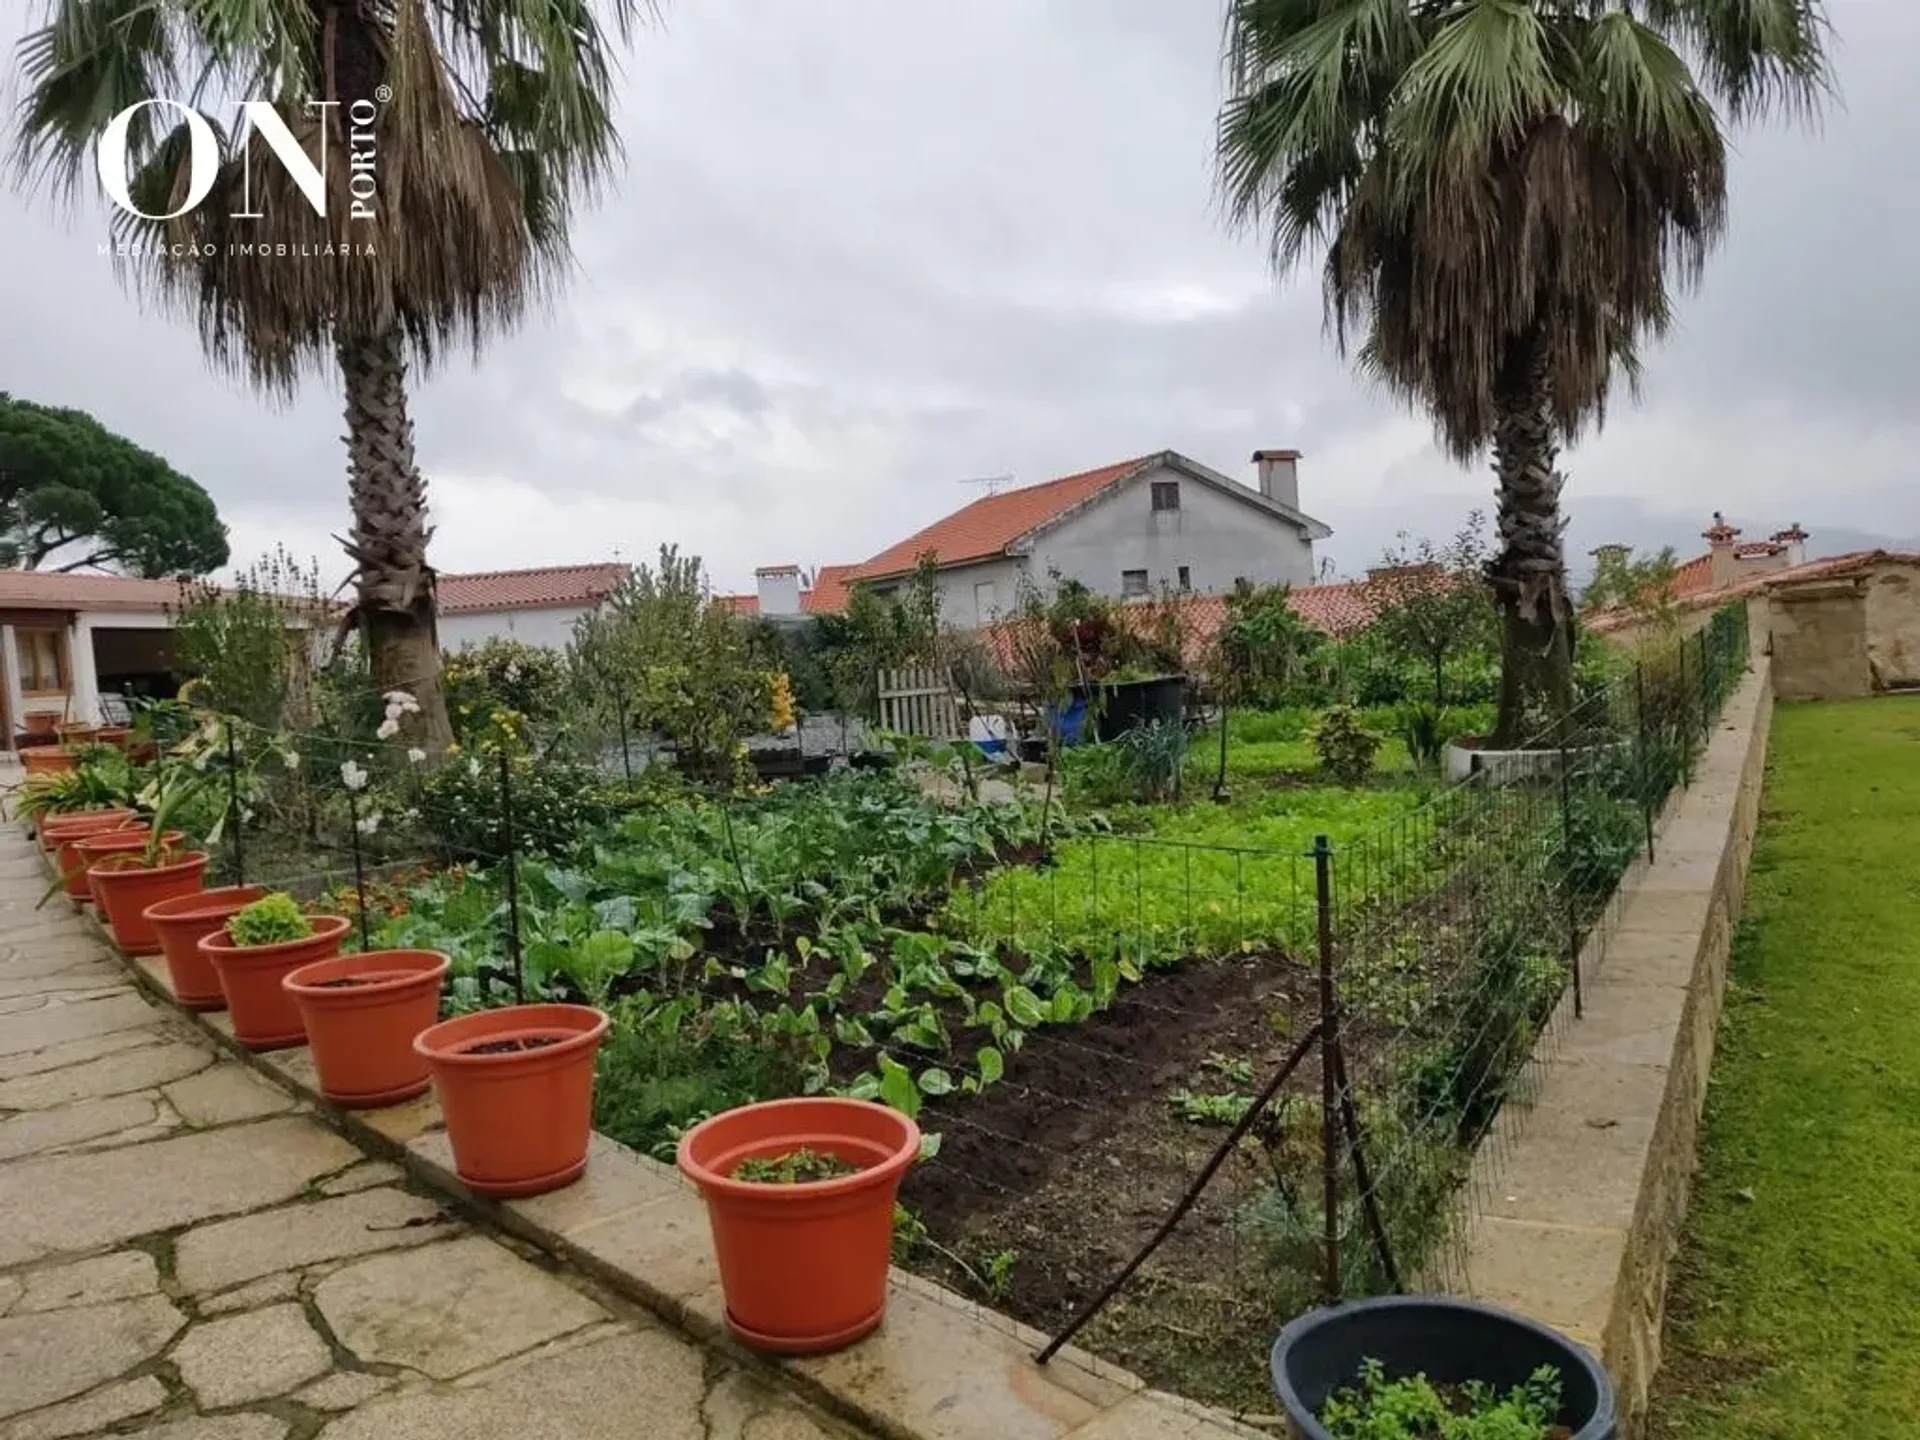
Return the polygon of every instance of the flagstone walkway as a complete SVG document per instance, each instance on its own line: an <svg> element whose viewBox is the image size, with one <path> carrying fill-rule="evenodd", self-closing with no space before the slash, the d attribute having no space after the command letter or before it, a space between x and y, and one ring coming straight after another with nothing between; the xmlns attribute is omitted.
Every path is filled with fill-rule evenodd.
<svg viewBox="0 0 1920 1440"><path fill-rule="evenodd" d="M219 1054L182 1020L151 1005L63 899L36 910L46 876L31 841L12 823L0 827L0 1440L116 1435L172 1440L576 1440L618 1435L663 1440L824 1440L851 1435L732 1361L665 1329L582 1278L464 1221L302 1110L292 1096Z"/></svg>

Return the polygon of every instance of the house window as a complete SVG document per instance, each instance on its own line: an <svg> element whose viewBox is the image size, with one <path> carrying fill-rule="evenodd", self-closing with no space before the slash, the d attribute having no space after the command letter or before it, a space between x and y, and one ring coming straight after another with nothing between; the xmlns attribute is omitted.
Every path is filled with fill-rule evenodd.
<svg viewBox="0 0 1920 1440"><path fill-rule="evenodd" d="M1180 592L1186 593L1191 591L1192 585L1190 567L1186 565L1180 565L1177 570L1177 587Z"/></svg>
<svg viewBox="0 0 1920 1440"><path fill-rule="evenodd" d="M1151 486L1151 507L1154 512L1175 511L1180 510L1180 489L1178 481L1154 481Z"/></svg>
<svg viewBox="0 0 1920 1440"><path fill-rule="evenodd" d="M25 694L65 693L67 689L67 672L65 642L61 631L21 629L16 632L21 688Z"/></svg>
<svg viewBox="0 0 1920 1440"><path fill-rule="evenodd" d="M1124 597L1141 597L1149 594L1149 578L1148 571L1144 569L1122 570L1121 577L1121 592Z"/></svg>

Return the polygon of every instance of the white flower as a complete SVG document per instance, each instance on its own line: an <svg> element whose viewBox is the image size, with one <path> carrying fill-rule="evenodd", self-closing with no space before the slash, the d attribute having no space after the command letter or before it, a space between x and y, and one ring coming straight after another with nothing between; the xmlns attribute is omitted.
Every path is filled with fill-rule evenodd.
<svg viewBox="0 0 1920 1440"><path fill-rule="evenodd" d="M341 765L340 772L343 783L349 791L359 791L365 788L368 780L368 772L351 759Z"/></svg>
<svg viewBox="0 0 1920 1440"><path fill-rule="evenodd" d="M417 765L423 763L427 757L427 753L423 748L413 747L407 751L407 758L410 763Z"/></svg>
<svg viewBox="0 0 1920 1440"><path fill-rule="evenodd" d="M373 835L378 829L381 817L376 811L360 818L356 823L356 827L360 834L367 836Z"/></svg>
<svg viewBox="0 0 1920 1440"><path fill-rule="evenodd" d="M401 690L386 693L384 697L389 715L419 713L420 707L416 698L409 692Z"/></svg>
<svg viewBox="0 0 1920 1440"><path fill-rule="evenodd" d="M471 777L478 777L482 772L481 762L477 756L470 756L467 761L468 771Z"/></svg>
<svg viewBox="0 0 1920 1440"><path fill-rule="evenodd" d="M376 729L377 738L384 741L393 738L400 729L398 719L390 714Z"/></svg>
<svg viewBox="0 0 1920 1440"><path fill-rule="evenodd" d="M300 756L290 749L284 752L284 763L290 769L297 767L300 763Z"/></svg>

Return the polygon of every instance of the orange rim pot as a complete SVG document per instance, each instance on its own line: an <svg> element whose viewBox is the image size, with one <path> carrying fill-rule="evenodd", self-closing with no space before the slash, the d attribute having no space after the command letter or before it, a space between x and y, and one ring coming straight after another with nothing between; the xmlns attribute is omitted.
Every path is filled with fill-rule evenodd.
<svg viewBox="0 0 1920 1440"><path fill-rule="evenodd" d="M140 823L136 816L113 823L81 826L77 824L71 829L58 829L53 832L51 847L55 854L55 865L61 876L67 896L80 901L89 901L92 895L87 873L90 859L79 850L83 842L108 835L125 834L140 837L143 844L151 826Z"/></svg>
<svg viewBox="0 0 1920 1440"><path fill-rule="evenodd" d="M834 1097L811 1097L752 1104L716 1115L685 1134L677 1150L678 1165L700 1190L706 1202L731 1330L751 1347L776 1354L810 1354L839 1349L869 1334L881 1323L887 1294L895 1200L902 1179L919 1154L922 1136L912 1118L881 1104ZM853 1175L796 1184L752 1183L731 1178L743 1161L779 1158L804 1148L858 1167Z"/></svg>
<svg viewBox="0 0 1920 1440"><path fill-rule="evenodd" d="M94 744L109 745L124 750L128 748L132 734L131 727L111 726L102 726L94 733L92 740Z"/></svg>
<svg viewBox="0 0 1920 1440"><path fill-rule="evenodd" d="M18 753L25 771L28 775L40 773L57 773L77 769L78 757L75 752L62 746L42 746L23 749Z"/></svg>
<svg viewBox="0 0 1920 1440"><path fill-rule="evenodd" d="M450 963L446 955L428 950L384 950L335 957L305 965L285 976L282 983L298 1008L312 1052L323 1096L333 1104L354 1108L374 1108L395 1104L423 1093L431 1083L428 1060L412 1043L438 1019L441 990Z"/></svg>
<svg viewBox="0 0 1920 1440"><path fill-rule="evenodd" d="M141 825L133 827L121 827L84 836L75 842L74 850L84 873L85 897L104 913L104 904L94 872L96 866L111 858L123 855L138 857L150 845L151 825ZM168 831L162 837L161 852L178 851L184 838L180 831Z"/></svg>
<svg viewBox="0 0 1920 1440"><path fill-rule="evenodd" d="M305 1044L306 1036L300 1011L283 983L286 976L303 966L333 956L349 927L348 919L337 916L311 916L314 934L296 940L266 945L243 947L235 945L222 926L202 936L197 947L217 973L232 1019L235 1038L255 1052Z"/></svg>
<svg viewBox="0 0 1920 1440"><path fill-rule="evenodd" d="M224 886L166 899L148 906L143 915L157 936L177 1002L190 1009L203 1011L224 1009L227 1002L218 976L210 962L198 951L199 940L222 927L233 914L269 893L264 886Z"/></svg>
<svg viewBox="0 0 1920 1440"><path fill-rule="evenodd" d="M159 864L147 865L140 855L121 853L108 856L89 870L89 881L100 897L100 907L119 948L130 957L160 954L159 938L144 913L153 903L201 891L209 858L207 851L165 851Z"/></svg>
<svg viewBox="0 0 1920 1440"><path fill-rule="evenodd" d="M66 840L136 824L139 818L131 808L115 807L42 814L37 819L38 836L43 847L50 852L58 851Z"/></svg>
<svg viewBox="0 0 1920 1440"><path fill-rule="evenodd" d="M585 1169L591 1130L595 1056L611 1022L603 1012L582 1005L532 1004L479 1012L435 1024L414 1038L413 1046L428 1062L461 1181L476 1194L503 1197L529 1196L559 1188L575 1180Z"/></svg>

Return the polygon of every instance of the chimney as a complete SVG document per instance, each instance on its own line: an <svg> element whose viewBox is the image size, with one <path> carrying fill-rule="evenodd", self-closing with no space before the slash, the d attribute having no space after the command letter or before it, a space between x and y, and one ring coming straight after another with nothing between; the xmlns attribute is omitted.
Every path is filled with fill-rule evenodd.
<svg viewBox="0 0 1920 1440"><path fill-rule="evenodd" d="M1721 512L1715 511L1713 517L1714 523L1703 535L1710 543L1710 585L1717 589L1736 584L1739 578L1737 567L1736 541L1741 531L1726 522Z"/></svg>
<svg viewBox="0 0 1920 1440"><path fill-rule="evenodd" d="M1257 470L1257 488L1261 494L1294 510L1299 510L1299 497L1297 464L1301 456L1299 451L1291 449L1263 449L1253 453L1252 460Z"/></svg>
<svg viewBox="0 0 1920 1440"><path fill-rule="evenodd" d="M797 565L759 567L755 571L760 615L769 618L797 616L802 613L801 600L800 569Z"/></svg>
<svg viewBox="0 0 1920 1440"><path fill-rule="evenodd" d="M1805 542L1809 537L1797 520L1787 529L1776 532L1770 537L1774 542L1785 546L1784 567L1797 566L1805 562Z"/></svg>
<svg viewBox="0 0 1920 1440"><path fill-rule="evenodd" d="M1601 545L1590 551L1596 562L1596 568L1606 566L1626 563L1631 553L1631 547L1622 543L1615 542Z"/></svg>

